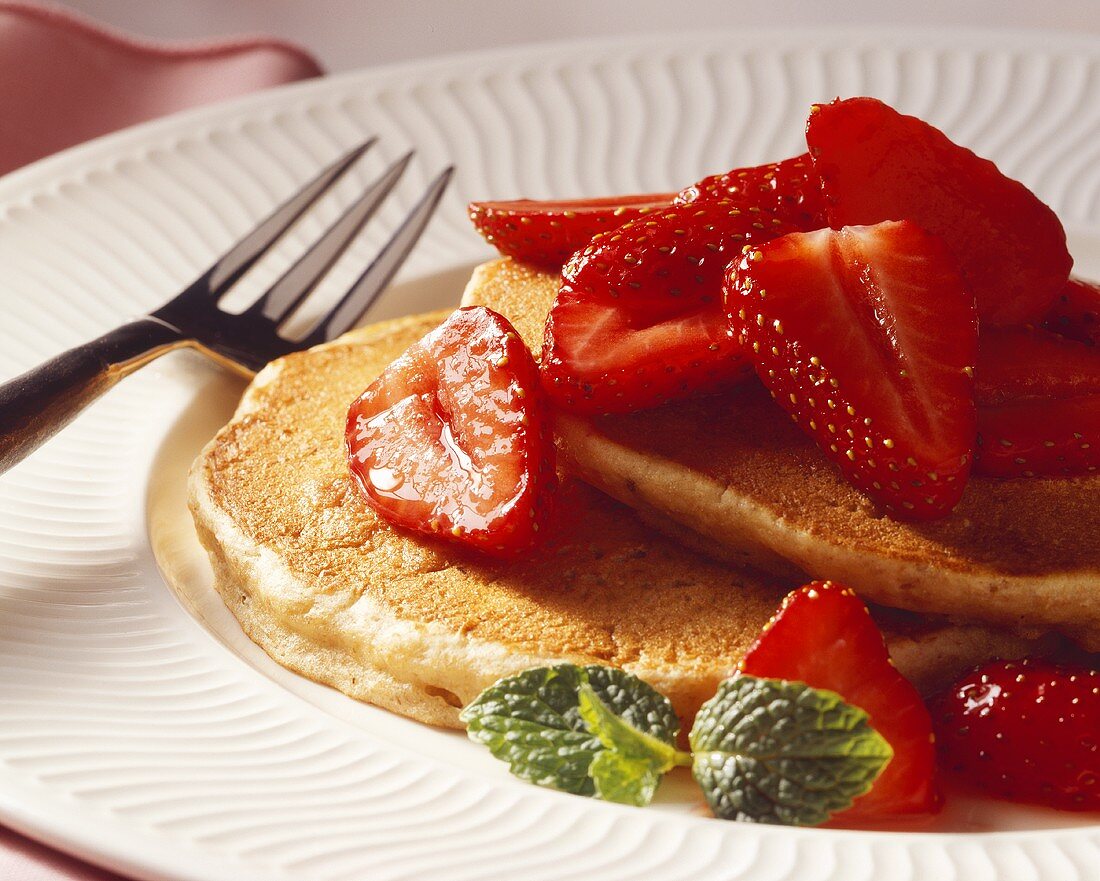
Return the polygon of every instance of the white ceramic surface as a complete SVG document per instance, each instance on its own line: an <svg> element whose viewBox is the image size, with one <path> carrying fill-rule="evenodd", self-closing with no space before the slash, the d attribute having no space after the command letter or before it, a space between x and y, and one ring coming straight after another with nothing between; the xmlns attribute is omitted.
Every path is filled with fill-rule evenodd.
<svg viewBox="0 0 1100 881"><path fill-rule="evenodd" d="M1100 875L1099 819L959 799L933 832L796 830L725 823L704 816L685 778L669 780L654 807L637 811L520 784L462 736L418 726L287 674L246 641L213 594L181 501L186 463L229 413L241 386L189 354L168 357L115 389L54 442L0 480L0 820L140 878L203 881L382 879L705 879L891 881L1087 881ZM745 33L536 48L365 72L285 89L132 130L47 160L0 181L0 376L11 375L166 298L325 160L368 133L382 138L357 177L360 183L411 144L420 153L398 195L325 286L331 295L346 283L438 167L456 161L459 174L423 244L373 317L383 317L455 302L470 265L489 253L467 227L462 206L470 198L668 190L707 172L797 153L807 105L840 94L874 94L929 119L1031 185L1066 221L1082 271L1100 273L1100 44L1067 38L958 33L851 31L818 33ZM351 185L293 235L274 262L246 280L241 299L275 274L336 212ZM182 590L170 591L157 570L157 558Z"/></svg>

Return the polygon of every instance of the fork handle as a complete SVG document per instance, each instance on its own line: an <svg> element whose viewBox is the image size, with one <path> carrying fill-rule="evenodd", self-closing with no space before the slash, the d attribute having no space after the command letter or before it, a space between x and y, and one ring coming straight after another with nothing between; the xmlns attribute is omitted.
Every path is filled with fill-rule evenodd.
<svg viewBox="0 0 1100 881"><path fill-rule="evenodd" d="M177 330L154 319L143 318L123 325L89 342L68 350L0 386L0 473L5 472L27 456L69 423L86 406L116 384L120 380L165 352L183 345L187 342Z"/></svg>

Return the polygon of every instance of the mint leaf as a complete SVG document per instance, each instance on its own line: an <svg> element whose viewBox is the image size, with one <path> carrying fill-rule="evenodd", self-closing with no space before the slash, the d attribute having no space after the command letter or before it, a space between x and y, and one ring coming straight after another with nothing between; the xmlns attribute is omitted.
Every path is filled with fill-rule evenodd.
<svg viewBox="0 0 1100 881"><path fill-rule="evenodd" d="M677 764L690 764L690 756L677 750L674 745L679 726L668 700L638 679L627 692L621 681L607 680L599 683L611 700L620 700L629 693L633 701L622 711L634 719L642 718L642 723L651 734L634 726L612 711L591 686L591 677L588 683L582 684L578 696L579 711L589 730L596 734L607 751L596 756L590 768L597 795L605 800L644 806L651 800L661 776Z"/></svg>
<svg viewBox="0 0 1100 881"><path fill-rule="evenodd" d="M680 722L667 698L643 680L618 668L598 665L590 665L583 668L587 683L595 694L610 711L634 728L668 744L674 744L680 729Z"/></svg>
<svg viewBox="0 0 1100 881"><path fill-rule="evenodd" d="M894 753L886 740L870 726L865 712L844 702L838 694L801 683L739 675L723 682L715 696L701 707L690 735L693 757L693 773L716 816L728 819L796 825L817 825L868 790Z"/></svg>
<svg viewBox="0 0 1100 881"><path fill-rule="evenodd" d="M595 795L595 786L588 772L593 759L603 748L599 738L588 730L579 713L577 694L583 678L581 667L564 664L546 668L532 668L514 676L504 678L485 690L461 712L460 718L466 725L469 738L487 746L495 757L508 763L513 774L532 783L584 795Z"/></svg>
<svg viewBox="0 0 1100 881"><path fill-rule="evenodd" d="M481 693L461 714L470 738L487 746L494 756L508 763L513 774L536 784L641 806L649 802L662 774L676 764L689 764L689 757L674 748L680 724L668 700L636 677L618 669L596 665L581 667L564 664L551 667L531 669L501 680Z"/></svg>
<svg viewBox="0 0 1100 881"><path fill-rule="evenodd" d="M630 757L612 750L606 750L597 754L590 768L590 773L595 784L597 796L603 800L642 807L647 805L652 799L663 772L649 762Z"/></svg>

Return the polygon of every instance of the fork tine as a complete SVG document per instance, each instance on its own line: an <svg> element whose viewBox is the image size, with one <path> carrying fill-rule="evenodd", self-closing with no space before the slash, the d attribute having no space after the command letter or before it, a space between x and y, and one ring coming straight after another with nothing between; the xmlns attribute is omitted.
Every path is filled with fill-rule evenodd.
<svg viewBox="0 0 1100 881"><path fill-rule="evenodd" d="M396 184L411 160L414 151L410 151L394 163L353 203L348 207L337 221L243 314L250 316L261 314L271 321L280 322L297 307L350 244Z"/></svg>
<svg viewBox="0 0 1100 881"><path fill-rule="evenodd" d="M435 210L454 172L454 166L449 166L436 177L390 239L344 296L300 343L304 346L312 346L332 339L348 330L358 321L374 302L400 267L422 234Z"/></svg>
<svg viewBox="0 0 1100 881"><path fill-rule="evenodd" d="M307 184L273 211L270 215L219 259L205 275L206 287L211 295L218 297L243 276L279 237L347 171L355 161L376 143L376 138L372 137L345 153L320 172Z"/></svg>

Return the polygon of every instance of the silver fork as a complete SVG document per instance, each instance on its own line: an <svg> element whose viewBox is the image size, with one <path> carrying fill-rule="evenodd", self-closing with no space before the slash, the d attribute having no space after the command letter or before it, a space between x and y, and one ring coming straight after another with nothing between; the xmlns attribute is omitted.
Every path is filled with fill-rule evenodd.
<svg viewBox="0 0 1100 881"><path fill-rule="evenodd" d="M275 357L330 340L352 327L378 297L419 239L454 172L449 166L433 180L374 259L339 301L307 331L291 339L279 329L304 301L393 189L412 157L412 151L395 162L364 191L329 229L258 300L238 315L219 308L220 299L325 192L376 142L373 138L341 156L286 201L178 295L153 312L61 354L0 386L0 473L11 468L70 422L83 408L128 375L168 351L185 347L196 349L229 368L248 377Z"/></svg>

